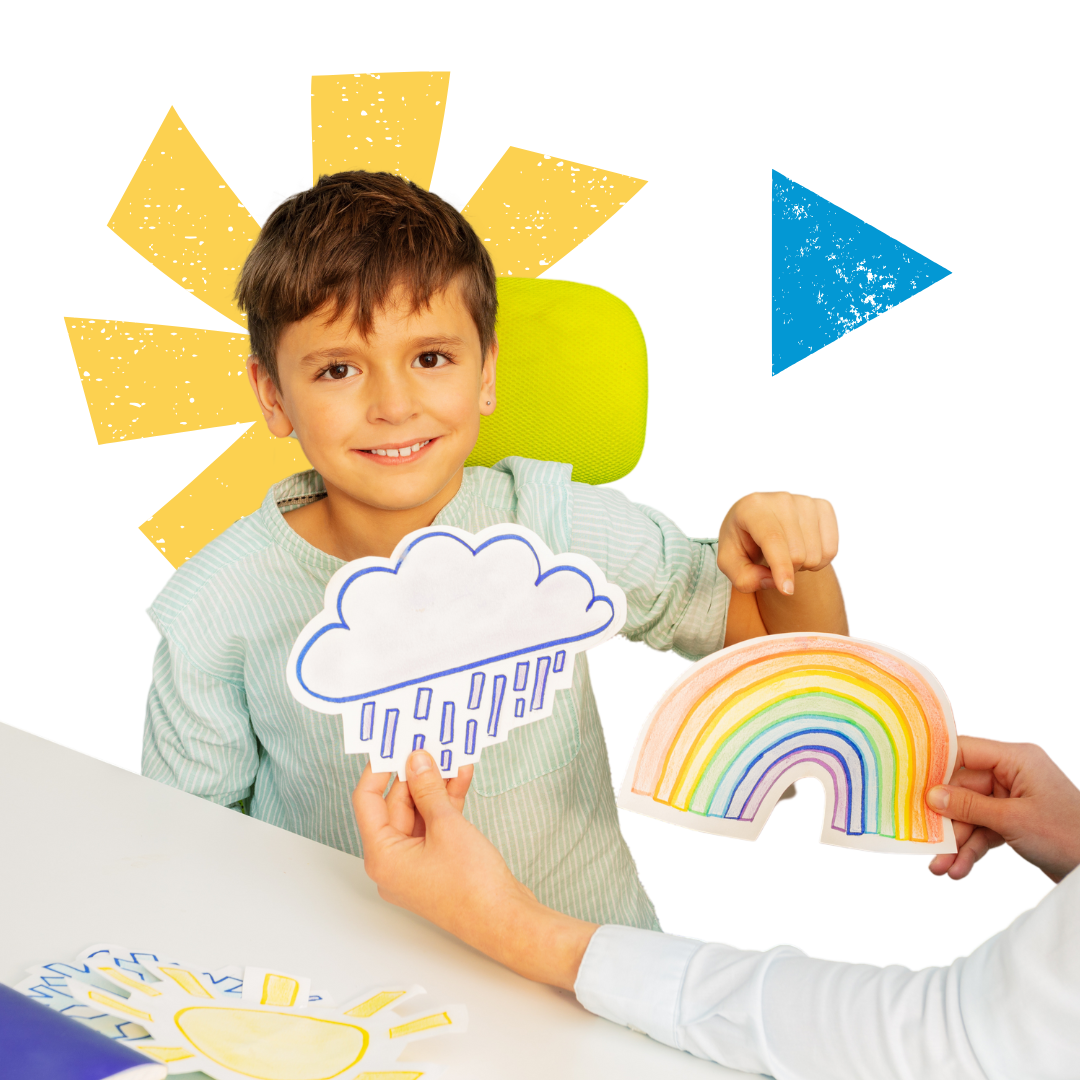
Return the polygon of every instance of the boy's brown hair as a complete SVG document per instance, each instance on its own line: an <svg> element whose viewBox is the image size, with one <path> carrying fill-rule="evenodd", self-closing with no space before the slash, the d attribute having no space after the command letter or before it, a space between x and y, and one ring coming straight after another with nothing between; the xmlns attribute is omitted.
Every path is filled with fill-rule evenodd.
<svg viewBox="0 0 1080 1080"><path fill-rule="evenodd" d="M277 383L276 344L283 328L331 302L333 319L353 309L359 331L366 336L373 326L373 316L399 284L417 311L456 279L480 337L484 356L494 339L497 305L496 278L491 259L478 237L458 211L437 196L393 174L355 171L322 176L314 187L289 198L271 214L243 267L235 294L240 307L247 315L252 351Z"/></svg>

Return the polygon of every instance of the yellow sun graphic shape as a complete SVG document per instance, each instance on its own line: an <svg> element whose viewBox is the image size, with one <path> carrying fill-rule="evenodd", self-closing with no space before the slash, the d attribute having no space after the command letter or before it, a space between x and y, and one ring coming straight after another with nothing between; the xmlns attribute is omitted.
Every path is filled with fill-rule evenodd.
<svg viewBox="0 0 1080 1080"><path fill-rule="evenodd" d="M99 443L238 424L237 441L139 528L174 566L179 566L237 519L257 509L272 483L310 466L295 439L274 439L262 422L245 373L247 334L85 318L68 318L68 333ZM241 326L246 325L232 298L238 273L260 229L174 111L170 109L108 224L111 229L174 282ZM642 180L540 153L510 147L462 211L488 247L500 276L537 278L591 234L644 186ZM449 72L398 72L312 77L312 155L314 176L350 168L393 172L428 187L437 157L449 80ZM515 303L516 295L508 292L503 305Z"/></svg>
<svg viewBox="0 0 1080 1080"><path fill-rule="evenodd" d="M216 1080L420 1080L428 1070L423 1066L395 1067L405 1046L416 1039L466 1027L466 1011L458 1005L406 1020L391 1008L424 991L420 988L372 990L336 1008L309 1002L301 981L285 973L247 969L241 998L218 990L211 981L184 967L140 961L154 982L143 982L105 965L96 969L118 988L115 993L72 979L68 985L75 998L122 1019L137 1022L150 1037L130 1044L149 1057L171 1066L170 1072L202 1072Z"/></svg>

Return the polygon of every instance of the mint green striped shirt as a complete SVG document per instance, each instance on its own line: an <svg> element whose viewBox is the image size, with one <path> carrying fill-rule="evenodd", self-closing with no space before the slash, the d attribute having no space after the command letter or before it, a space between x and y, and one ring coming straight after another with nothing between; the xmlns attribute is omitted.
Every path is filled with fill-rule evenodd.
<svg viewBox="0 0 1080 1080"><path fill-rule="evenodd" d="M177 570L148 612L161 633L147 709L143 753L143 774L226 806L247 799L252 816L360 856L362 852L349 798L368 758L343 754L341 719L309 711L291 697L284 672L293 640L323 605L325 585L343 562L311 546L289 527L284 514L326 494L319 474L306 471L274 485L259 511L239 521ZM464 814L496 844L514 873L544 904L585 920L657 929L656 917L619 829L610 766L584 653L577 658L572 688L557 693L552 716L513 730L505 742L483 750L466 803ZM492 468L466 468L460 491L434 521L474 532L498 523L521 523L538 533L555 553L574 551L593 559L627 595L625 637L696 659L723 646L730 585L716 566L716 542L689 539L661 513L631 503L616 490L570 482L571 465L509 457ZM636 727L645 720L644 712L621 720Z"/></svg>

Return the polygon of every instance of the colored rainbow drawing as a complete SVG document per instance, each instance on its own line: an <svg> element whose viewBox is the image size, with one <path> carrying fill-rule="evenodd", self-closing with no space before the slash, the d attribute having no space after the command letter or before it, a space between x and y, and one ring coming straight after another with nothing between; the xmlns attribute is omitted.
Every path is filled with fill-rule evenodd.
<svg viewBox="0 0 1080 1080"><path fill-rule="evenodd" d="M956 733L950 705L936 677L912 660L879 645L836 635L795 633L753 639L717 652L694 665L662 699L641 732L619 800L621 807L700 831L752 840L758 836L783 791L797 779L813 775L823 783L827 803L821 842L866 850L928 854L957 851L951 822L926 807L925 791L951 777L956 755Z"/></svg>

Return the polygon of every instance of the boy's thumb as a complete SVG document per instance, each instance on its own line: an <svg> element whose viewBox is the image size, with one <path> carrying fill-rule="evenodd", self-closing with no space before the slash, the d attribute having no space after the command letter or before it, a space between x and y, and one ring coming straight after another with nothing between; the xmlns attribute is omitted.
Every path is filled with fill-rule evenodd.
<svg viewBox="0 0 1080 1080"><path fill-rule="evenodd" d="M926 802L932 809L951 819L978 826L986 827L996 832L1004 832L1011 812L1015 810L1014 800L983 795L964 787L954 786L936 786L927 793Z"/></svg>
<svg viewBox="0 0 1080 1080"><path fill-rule="evenodd" d="M433 757L424 750L416 750L410 754L406 764L407 778L412 799L417 808L426 820L451 806L445 783Z"/></svg>

